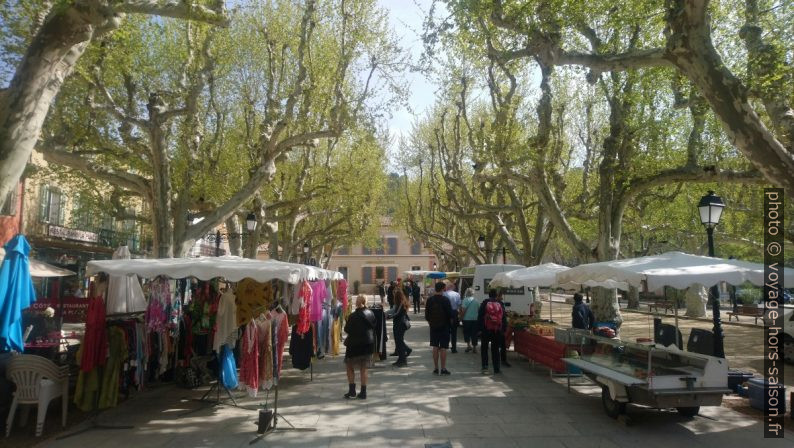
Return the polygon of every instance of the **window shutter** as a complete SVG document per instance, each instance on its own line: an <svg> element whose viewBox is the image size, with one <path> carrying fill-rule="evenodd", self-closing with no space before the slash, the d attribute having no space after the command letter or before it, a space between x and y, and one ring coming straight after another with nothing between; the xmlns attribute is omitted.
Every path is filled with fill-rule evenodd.
<svg viewBox="0 0 794 448"><path fill-rule="evenodd" d="M372 268L370 267L363 267L362 270L362 283L365 284L371 284L373 283L372 276Z"/></svg>
<svg viewBox="0 0 794 448"><path fill-rule="evenodd" d="M49 201L49 186L41 186L39 193L39 220L45 223L48 219Z"/></svg>
<svg viewBox="0 0 794 448"><path fill-rule="evenodd" d="M398 252L398 239L396 238L387 238L388 250L388 254L391 255L396 255Z"/></svg>
<svg viewBox="0 0 794 448"><path fill-rule="evenodd" d="M397 273L398 269L396 266L391 266L387 268L388 273L387 276L387 280L390 281L395 281L398 277Z"/></svg>

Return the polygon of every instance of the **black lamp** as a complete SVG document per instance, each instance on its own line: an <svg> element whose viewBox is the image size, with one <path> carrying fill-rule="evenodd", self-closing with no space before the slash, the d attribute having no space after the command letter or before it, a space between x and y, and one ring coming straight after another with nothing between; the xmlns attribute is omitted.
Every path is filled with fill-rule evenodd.
<svg viewBox="0 0 794 448"><path fill-rule="evenodd" d="M485 248L486 243L485 238L483 235L480 235L477 241L478 248L481 250L484 250Z"/></svg>
<svg viewBox="0 0 794 448"><path fill-rule="evenodd" d="M257 226L257 223L255 214L251 212L246 217L246 225L248 232L254 232Z"/></svg>
<svg viewBox="0 0 794 448"><path fill-rule="evenodd" d="M708 242L708 255L713 258L715 254L713 235L714 228L718 225L720 219L723 211L726 205L720 197L715 195L713 191L709 191L707 195L703 196L698 203L698 208L701 222L706 229ZM724 358L724 346L723 339L724 337L721 325L720 313L719 292L718 288L715 284L710 290L712 297L713 326L714 340L714 356L720 357Z"/></svg>

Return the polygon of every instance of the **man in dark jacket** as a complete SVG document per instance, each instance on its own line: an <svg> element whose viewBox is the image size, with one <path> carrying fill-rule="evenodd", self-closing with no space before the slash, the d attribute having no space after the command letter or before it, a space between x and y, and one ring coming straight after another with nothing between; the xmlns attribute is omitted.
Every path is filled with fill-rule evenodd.
<svg viewBox="0 0 794 448"><path fill-rule="evenodd" d="M434 374L449 375L450 373L446 368L447 349L449 348L450 336L450 332L453 316L453 312L449 300L441 293L445 290L445 285L442 281L435 284L435 294L427 300L425 307L425 317L429 324L430 328L430 344L433 348ZM439 357L441 361L441 368L439 371Z"/></svg>
<svg viewBox="0 0 794 448"><path fill-rule="evenodd" d="M572 309L572 324L573 328L581 329L592 330L595 321L595 317L592 311L583 301L583 296L579 293L575 293L573 297L575 303Z"/></svg>
<svg viewBox="0 0 794 448"><path fill-rule="evenodd" d="M490 289L488 298L484 300L480 306L478 314L478 327L481 332L481 352L482 374L488 374L488 345L490 342L491 348L491 356L493 364L494 374L500 374L500 360L501 362L500 347L501 343L504 339L504 332L507 327L507 322L505 309L503 303L498 300L498 293L496 289ZM501 309L501 322L499 328L495 330L487 328L486 321L486 317L488 306L490 302L495 302Z"/></svg>
<svg viewBox="0 0 794 448"><path fill-rule="evenodd" d="M417 314L420 310L421 294L421 290L418 282L414 281L412 284L412 295L414 310L414 314Z"/></svg>

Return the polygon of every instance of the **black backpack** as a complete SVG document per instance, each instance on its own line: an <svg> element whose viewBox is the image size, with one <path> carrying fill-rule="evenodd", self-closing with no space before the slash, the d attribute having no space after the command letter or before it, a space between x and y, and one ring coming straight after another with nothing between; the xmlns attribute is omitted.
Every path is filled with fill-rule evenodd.
<svg viewBox="0 0 794 448"><path fill-rule="evenodd" d="M430 328L440 328L446 326L449 322L448 316L444 309L443 302L446 298L440 295L437 295L431 298L430 305L431 305L428 309L428 320Z"/></svg>

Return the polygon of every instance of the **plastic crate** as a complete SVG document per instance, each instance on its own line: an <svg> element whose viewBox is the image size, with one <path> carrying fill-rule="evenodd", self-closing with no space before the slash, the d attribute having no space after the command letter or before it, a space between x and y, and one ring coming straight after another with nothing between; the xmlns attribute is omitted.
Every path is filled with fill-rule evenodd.
<svg viewBox="0 0 794 448"><path fill-rule="evenodd" d="M778 389L779 392L776 398L778 399L777 408L779 415L785 415L786 409L786 393L784 385L766 385L764 378L752 378L748 380L749 387L748 392L750 404L754 409L764 410L764 405L766 398L765 387L769 387L771 389Z"/></svg>

